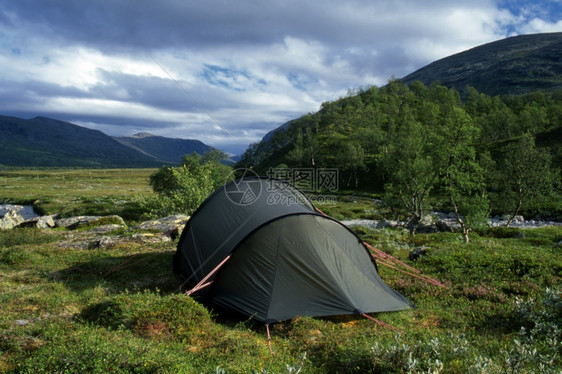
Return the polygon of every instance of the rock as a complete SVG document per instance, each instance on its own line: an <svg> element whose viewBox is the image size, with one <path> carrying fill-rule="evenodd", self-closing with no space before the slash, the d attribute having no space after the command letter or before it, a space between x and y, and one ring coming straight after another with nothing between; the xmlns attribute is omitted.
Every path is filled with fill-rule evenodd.
<svg viewBox="0 0 562 374"><path fill-rule="evenodd" d="M30 219L26 220L18 225L18 227L34 227L42 229L46 229L51 228L55 226L55 222L54 217L56 216L50 215L46 216L43 216Z"/></svg>
<svg viewBox="0 0 562 374"><path fill-rule="evenodd" d="M0 220L0 229L11 229L18 225L24 221L26 221L24 219L17 210L11 210L4 214L4 215Z"/></svg>
<svg viewBox="0 0 562 374"><path fill-rule="evenodd" d="M420 247L413 249L409 254L409 259L412 261L419 259L422 255L423 256L427 254L426 248L424 247Z"/></svg>
<svg viewBox="0 0 562 374"><path fill-rule="evenodd" d="M87 224L95 220L101 218L98 216L77 216L75 217L65 218L56 220L55 223L57 227L63 227L69 229L75 229L81 225Z"/></svg>
<svg viewBox="0 0 562 374"><path fill-rule="evenodd" d="M111 224L115 224L125 226L125 222L120 216L114 215L108 216L80 216L61 219L56 220L55 223L57 227L64 227L68 229L76 229L81 226L88 225L96 225L101 226Z"/></svg>
<svg viewBox="0 0 562 374"><path fill-rule="evenodd" d="M432 225L434 222L434 218L431 214L427 214L422 217L419 223L423 224L424 225Z"/></svg>
<svg viewBox="0 0 562 374"><path fill-rule="evenodd" d="M91 248L97 248L104 249L112 247L116 245L117 244L113 238L106 236L102 236L101 238L91 243L92 244L88 247Z"/></svg>
<svg viewBox="0 0 562 374"><path fill-rule="evenodd" d="M452 232L452 228L450 226L446 221L442 220L437 220L439 221L436 221L435 225L438 230L442 232Z"/></svg>
<svg viewBox="0 0 562 374"><path fill-rule="evenodd" d="M376 224L375 228L378 229L383 229L394 226L393 225L392 222L385 219L383 219Z"/></svg>
<svg viewBox="0 0 562 374"><path fill-rule="evenodd" d="M147 231L159 231L167 235L181 235L181 232L186 223L189 219L189 216L185 215L174 215L162 218L152 221L146 221L139 224L136 228Z"/></svg>
<svg viewBox="0 0 562 374"><path fill-rule="evenodd" d="M429 224L419 223L416 227L416 233L435 233L439 231L435 224Z"/></svg>
<svg viewBox="0 0 562 374"><path fill-rule="evenodd" d="M516 215L513 220L514 221L520 223L521 223L525 222L524 217L521 215Z"/></svg>
<svg viewBox="0 0 562 374"><path fill-rule="evenodd" d="M456 219L456 213L454 212L450 212L447 214L447 218L452 219Z"/></svg>
<svg viewBox="0 0 562 374"><path fill-rule="evenodd" d="M126 225L122 224L107 224L109 225L104 225L96 227L90 230L93 234L104 234L126 227Z"/></svg>

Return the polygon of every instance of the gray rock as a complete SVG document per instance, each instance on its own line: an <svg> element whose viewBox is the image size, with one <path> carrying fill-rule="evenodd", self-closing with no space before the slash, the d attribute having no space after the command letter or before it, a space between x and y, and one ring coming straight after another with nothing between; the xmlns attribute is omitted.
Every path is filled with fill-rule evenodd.
<svg viewBox="0 0 562 374"><path fill-rule="evenodd" d="M152 221L147 221L143 222L136 227L141 230L150 231L159 231L163 233L168 234L176 232L176 235L181 233L181 231L185 225L189 218L189 216L185 215L174 215L162 218Z"/></svg>
<svg viewBox="0 0 562 374"><path fill-rule="evenodd" d="M87 224L95 220L101 218L98 216L75 216L77 217L72 217L60 219L56 219L55 223L57 227L72 228L76 228L81 225Z"/></svg>
<svg viewBox="0 0 562 374"><path fill-rule="evenodd" d="M434 223L434 218L431 214L427 214L422 217L419 223L425 225L430 225Z"/></svg>
<svg viewBox="0 0 562 374"><path fill-rule="evenodd" d="M110 224L106 225L102 225L94 228L90 230L91 233L96 234L104 234L126 227L126 225L122 224Z"/></svg>
<svg viewBox="0 0 562 374"><path fill-rule="evenodd" d="M51 228L55 226L54 216L52 215L47 215L49 216L44 216L32 218L33 219L28 219L18 225L18 227L34 227L42 229L46 229Z"/></svg>
<svg viewBox="0 0 562 374"><path fill-rule="evenodd" d="M385 219L378 222L375 227L378 229L383 229L394 226L393 225L392 222Z"/></svg>
<svg viewBox="0 0 562 374"><path fill-rule="evenodd" d="M25 219L20 215L19 211L15 210L11 210L4 214L4 215L0 220L0 229L11 229L23 222Z"/></svg>
<svg viewBox="0 0 562 374"><path fill-rule="evenodd" d="M447 222L444 220L440 220L436 221L435 225L439 231L444 232L452 232L452 229L448 222Z"/></svg>
<svg viewBox="0 0 562 374"><path fill-rule="evenodd" d="M111 237L106 236L102 236L102 237L95 241L90 244L89 248L96 248L105 249L110 248L116 245L117 241Z"/></svg>
<svg viewBox="0 0 562 374"><path fill-rule="evenodd" d="M439 231L439 229L433 224L429 224L419 223L416 227L416 233L435 233Z"/></svg>
<svg viewBox="0 0 562 374"><path fill-rule="evenodd" d="M76 229L81 226L88 225L95 225L98 220L101 226L105 225L100 222L105 222L110 221L114 224L125 226L125 222L120 216L114 215L109 216L80 216L61 219L56 220L55 223L57 227L64 227L68 229Z"/></svg>

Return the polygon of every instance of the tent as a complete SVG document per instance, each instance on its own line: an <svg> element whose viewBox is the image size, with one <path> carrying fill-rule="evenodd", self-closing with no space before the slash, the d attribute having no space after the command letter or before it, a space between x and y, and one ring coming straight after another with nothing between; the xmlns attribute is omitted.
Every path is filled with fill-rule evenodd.
<svg viewBox="0 0 562 374"><path fill-rule="evenodd" d="M268 323L291 319L297 316L322 316L397 311L413 306L407 299L390 288L380 279L374 259L357 235L340 222L320 213L314 207L306 195L289 183L277 179L244 176L215 191L194 213L182 232L173 261L174 272L183 278L188 287L205 293L213 304Z"/></svg>

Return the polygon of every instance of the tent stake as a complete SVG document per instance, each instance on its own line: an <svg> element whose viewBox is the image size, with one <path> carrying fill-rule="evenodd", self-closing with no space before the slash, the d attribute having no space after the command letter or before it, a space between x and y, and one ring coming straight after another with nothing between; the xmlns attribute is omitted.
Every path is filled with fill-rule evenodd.
<svg viewBox="0 0 562 374"><path fill-rule="evenodd" d="M378 320L371 316L365 313L361 313L362 316L373 321L378 324L386 328L394 331L400 333L404 333L403 331L392 326L379 320Z"/></svg>
<svg viewBox="0 0 562 374"><path fill-rule="evenodd" d="M270 350L270 354L273 355L274 353L272 349L271 337L269 328L269 324L266 323L265 325L266 327L268 342L269 350Z"/></svg>

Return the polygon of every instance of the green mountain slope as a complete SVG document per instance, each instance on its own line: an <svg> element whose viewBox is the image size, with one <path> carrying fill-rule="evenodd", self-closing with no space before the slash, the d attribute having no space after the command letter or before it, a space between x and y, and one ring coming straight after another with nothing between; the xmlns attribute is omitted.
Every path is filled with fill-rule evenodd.
<svg viewBox="0 0 562 374"><path fill-rule="evenodd" d="M195 152L202 153L211 148L200 142L192 140L172 139L156 136L132 138L113 138L100 131L86 128L66 122L42 117L37 117L29 120L14 117L0 116L0 165L6 166L43 167L102 167L106 168L119 167L159 167L165 164L179 164L183 155Z"/></svg>
<svg viewBox="0 0 562 374"><path fill-rule="evenodd" d="M169 138L153 135L149 133L140 133L129 137L114 137L114 139L124 145L137 150L142 153L154 158L176 164L180 163L183 156L194 152L203 154L212 148L198 140L189 139Z"/></svg>
<svg viewBox="0 0 562 374"><path fill-rule="evenodd" d="M518 97L535 92L552 93L556 99L562 91L562 33L543 33L517 36L486 44L436 61L404 77L401 81L409 85L416 81L420 81L427 86L437 82L441 85L466 94L465 87L471 86L481 93L491 96L500 95L511 98L513 102ZM325 103L322 109L317 113L292 120L269 132L259 143L251 145L243 156L239 165L257 167L261 170L275 165L290 162L290 153L298 139L297 135L300 131L303 141L307 138L301 130L308 128L318 132L318 125L326 121L333 121L336 115L338 123L349 122L350 127L357 121L356 117L376 98L370 92L360 92L359 94L344 98L331 103ZM555 128L562 125L555 118L562 118L557 112L557 107L553 107L543 116L550 117L548 128ZM327 108L355 108L342 110L346 113L329 114ZM504 126L499 114L496 122L498 127ZM533 134L543 131L533 129ZM515 110L514 117L521 115ZM538 105L542 106L541 100L537 99ZM510 106L517 109L517 103ZM382 102L376 105L387 105ZM496 104L485 104L491 106Z"/></svg>
<svg viewBox="0 0 562 374"><path fill-rule="evenodd" d="M542 33L511 37L476 47L471 49L436 61L404 77L402 82L409 84L417 80L429 85L438 80L441 85L461 91L468 85L472 86L480 92L490 95L514 95L525 94L536 90L545 91L552 91L562 88L562 33Z"/></svg>

